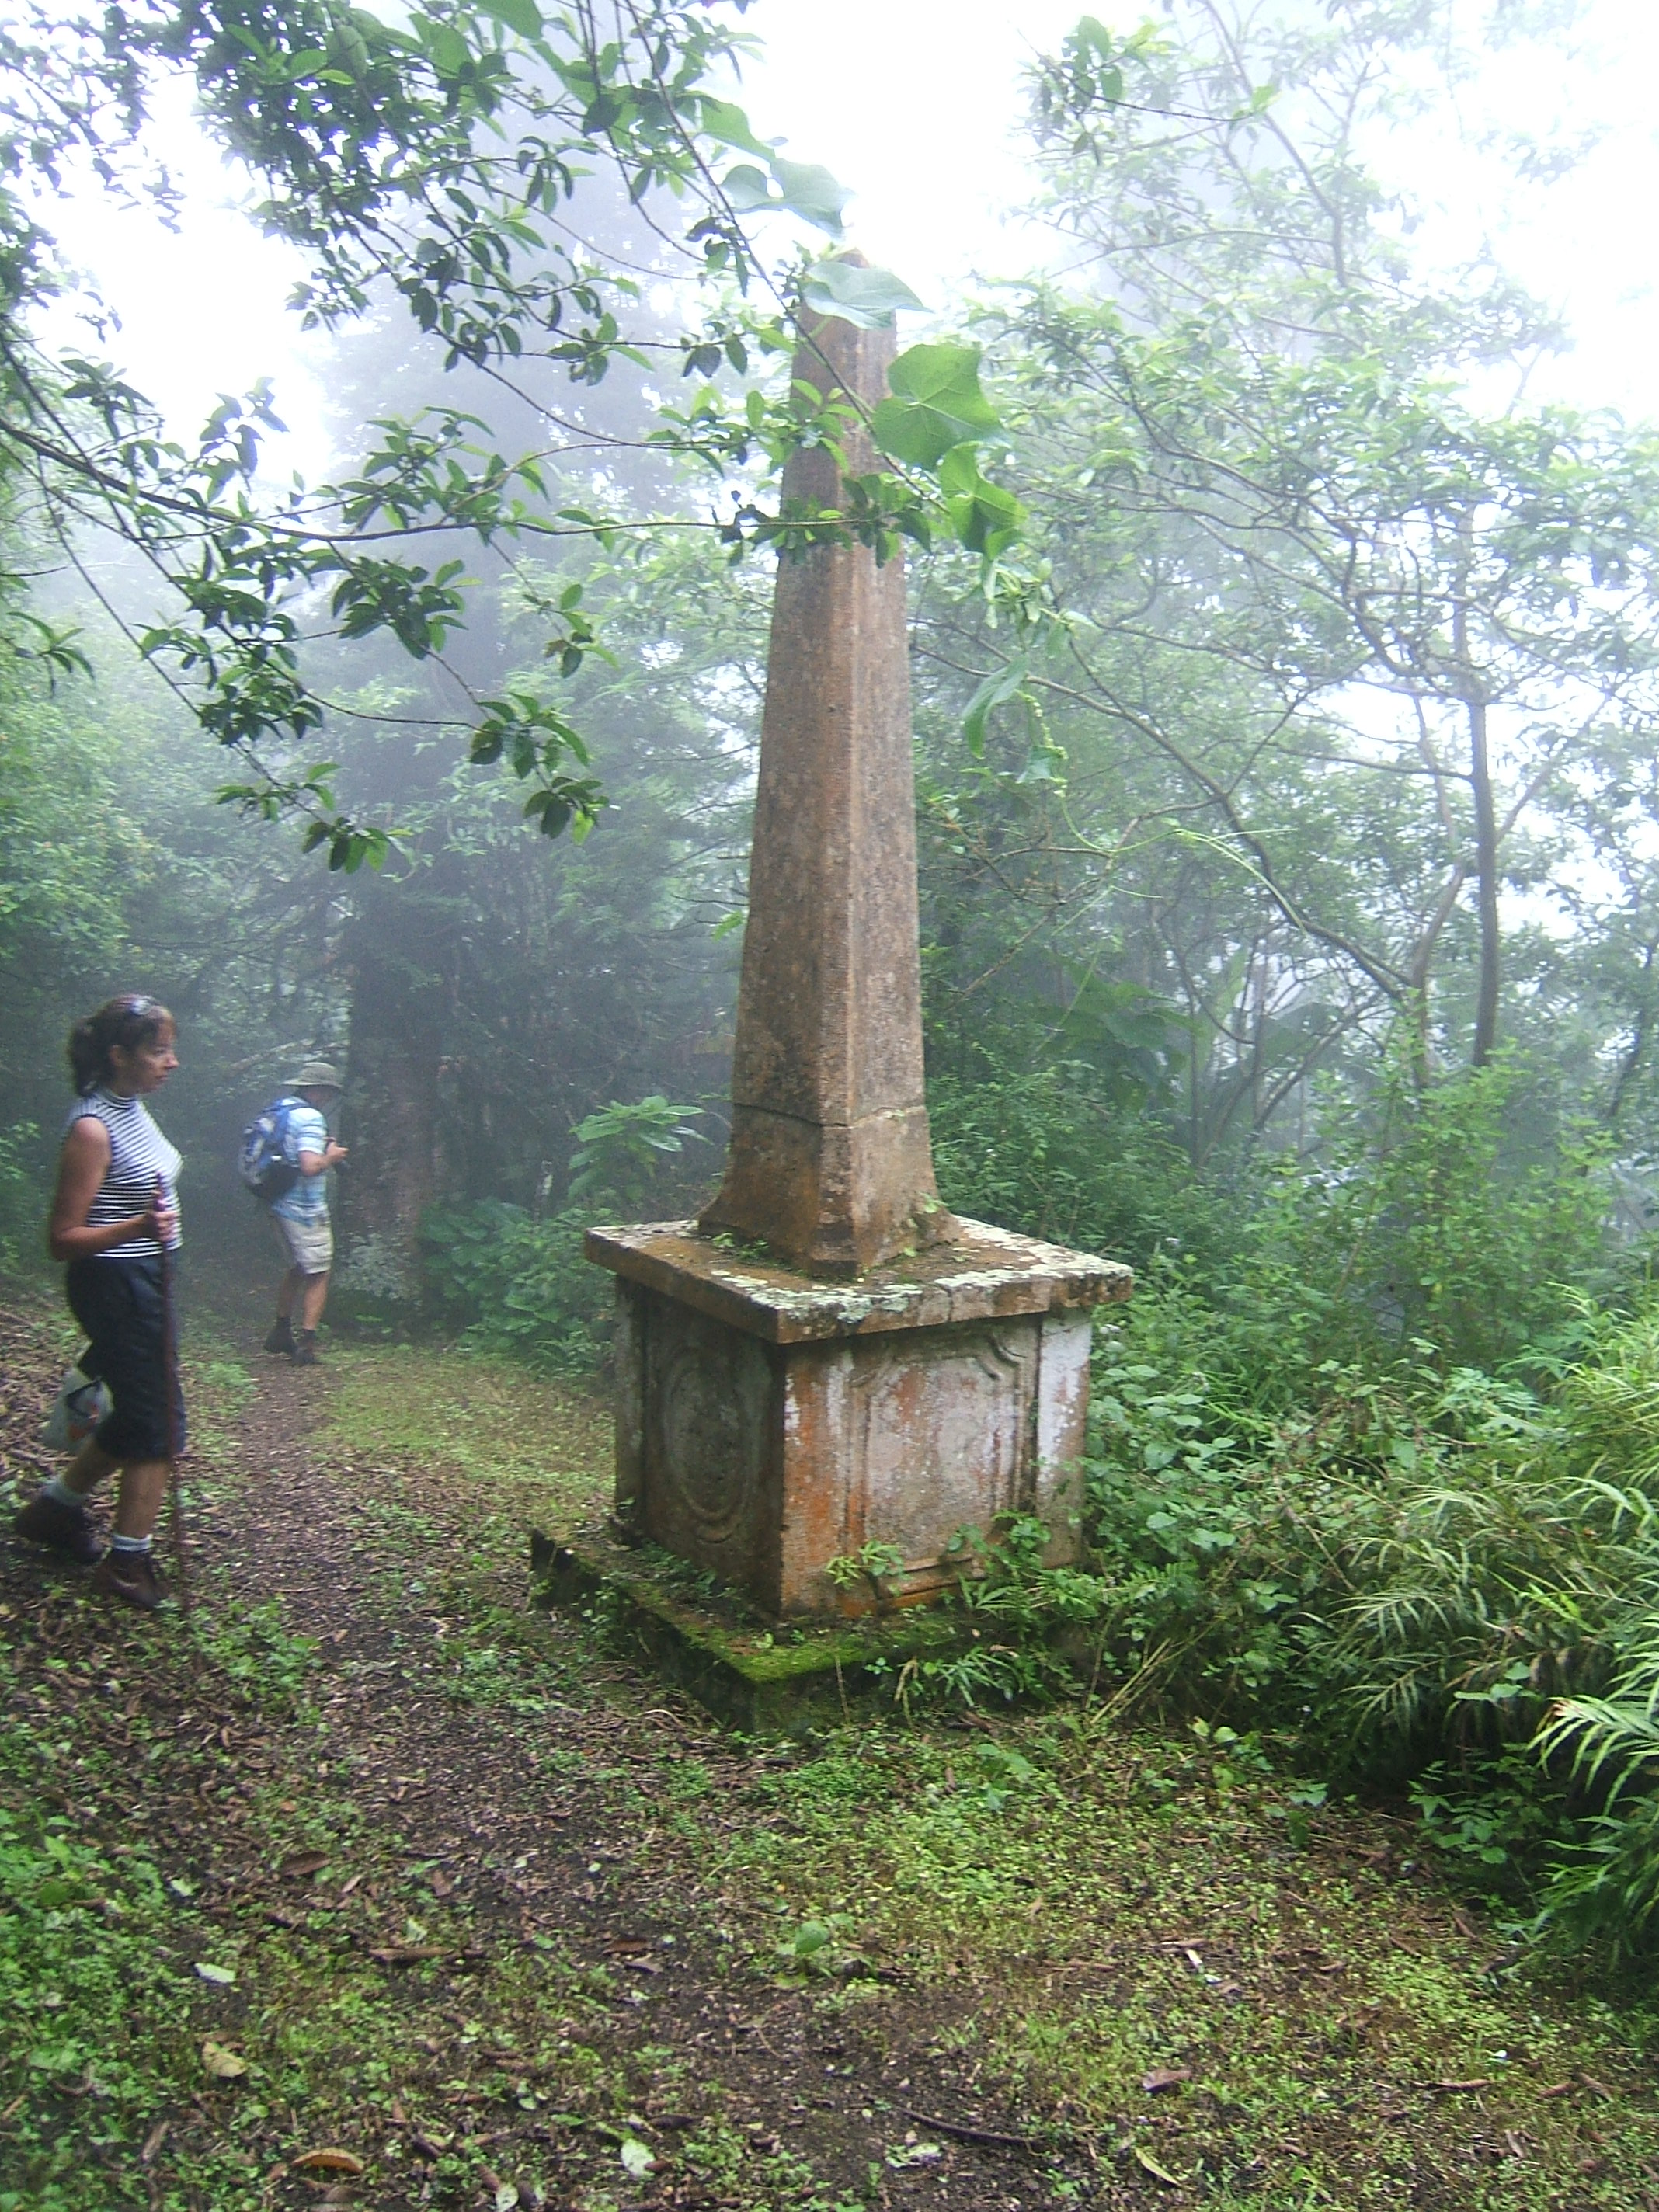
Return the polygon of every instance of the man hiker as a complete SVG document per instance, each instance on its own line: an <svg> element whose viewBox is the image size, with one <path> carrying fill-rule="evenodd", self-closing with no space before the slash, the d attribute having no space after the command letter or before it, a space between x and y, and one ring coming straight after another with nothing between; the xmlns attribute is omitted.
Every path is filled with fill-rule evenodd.
<svg viewBox="0 0 1659 2212"><path fill-rule="evenodd" d="M330 1139L325 1116L340 1097L341 1079L333 1064L313 1059L301 1066L292 1090L271 1111L280 1116L282 1158L298 1171L287 1188L270 1203L271 1216L288 1266L278 1291L276 1322L264 1343L267 1352L289 1355L297 1365L317 1364L316 1334L326 1298L334 1248L327 1201L327 1170L347 1157L347 1149ZM298 1330L293 1327L296 1298L300 1304Z"/></svg>

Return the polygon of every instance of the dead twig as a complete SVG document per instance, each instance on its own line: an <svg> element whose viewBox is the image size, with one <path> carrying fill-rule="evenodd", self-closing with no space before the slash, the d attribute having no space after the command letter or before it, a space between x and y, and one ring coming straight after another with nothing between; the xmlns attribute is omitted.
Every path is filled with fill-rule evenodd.
<svg viewBox="0 0 1659 2212"><path fill-rule="evenodd" d="M906 2118L964 2142L988 2147L1015 2148L1035 2154L1045 2151L1049 2147L1031 2136L986 2129L955 2122L907 2107L899 2107Z"/></svg>

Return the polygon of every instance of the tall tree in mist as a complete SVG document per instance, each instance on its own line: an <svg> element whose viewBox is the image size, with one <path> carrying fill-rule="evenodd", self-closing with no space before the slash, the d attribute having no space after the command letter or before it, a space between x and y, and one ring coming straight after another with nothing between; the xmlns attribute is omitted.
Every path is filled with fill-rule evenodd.
<svg viewBox="0 0 1659 2212"><path fill-rule="evenodd" d="M936 607L925 642L946 699L981 680L967 732L997 775L949 774L956 818L971 829L957 875L978 912L1019 881L1029 944L1058 951L1054 1034L1072 992L1117 975L1178 1008L1188 1042L1187 1138L1194 1159L1282 1112L1316 1065L1368 1064L1382 1034L1403 1023L1423 1080L1436 1055L1485 1063L1499 1033L1505 890L1547 896L1647 833L1631 769L1659 733L1659 441L1612 418L1525 404L1523 370L1559 334L1493 264L1437 271L1413 256L1409 201L1382 188L1362 154L1434 80L1474 11L1430 4L1273 14L1224 0L1185 0L1158 28L1119 42L1088 21L1036 76L1036 133L1068 274L985 318L994 360L1019 391L1009 405L1036 548L1048 561L1024 635L986 628L971 595ZM1488 410L1474 398L1506 380L1516 398Z"/></svg>

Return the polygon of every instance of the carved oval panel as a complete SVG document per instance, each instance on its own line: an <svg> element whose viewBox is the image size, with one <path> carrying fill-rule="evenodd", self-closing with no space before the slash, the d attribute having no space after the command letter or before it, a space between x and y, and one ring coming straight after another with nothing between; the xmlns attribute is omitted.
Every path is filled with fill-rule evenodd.
<svg viewBox="0 0 1659 2212"><path fill-rule="evenodd" d="M702 1547L745 1547L754 1539L767 1442L767 1409L771 1395L770 1375L763 1350L754 1340L703 1316L683 1312L665 1316L654 1334L650 1380L653 1487L659 1492L653 1517L665 1536L676 1522Z"/></svg>

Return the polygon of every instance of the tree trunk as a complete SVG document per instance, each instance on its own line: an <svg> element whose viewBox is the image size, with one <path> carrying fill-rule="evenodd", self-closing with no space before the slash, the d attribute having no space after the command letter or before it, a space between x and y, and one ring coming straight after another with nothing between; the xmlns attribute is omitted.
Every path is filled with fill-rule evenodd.
<svg viewBox="0 0 1659 2212"><path fill-rule="evenodd" d="M1499 932L1498 835L1489 759L1486 696L1470 656L1468 612L1474 544L1473 515L1466 513L1459 520L1461 560L1452 611L1453 646L1459 691L1467 713L1469 736L1470 774L1475 823L1477 901L1480 959L1476 1013L1471 1063L1477 1069L1488 1061L1496 1043L1501 973L1501 939Z"/></svg>
<svg viewBox="0 0 1659 2212"><path fill-rule="evenodd" d="M1476 864L1480 945L1480 968L1472 1064L1478 1069L1487 1062L1496 1043L1501 975L1501 940L1499 926L1498 838L1488 756L1486 708L1484 700L1473 696L1466 702L1469 725L1471 774L1476 835Z"/></svg>
<svg viewBox="0 0 1659 2212"><path fill-rule="evenodd" d="M338 1185L341 1239L347 1286L364 1295L412 1303L420 1291L419 1219L434 1194L443 995L434 979L421 974L406 957L366 947L356 958L342 1139L349 1151Z"/></svg>

